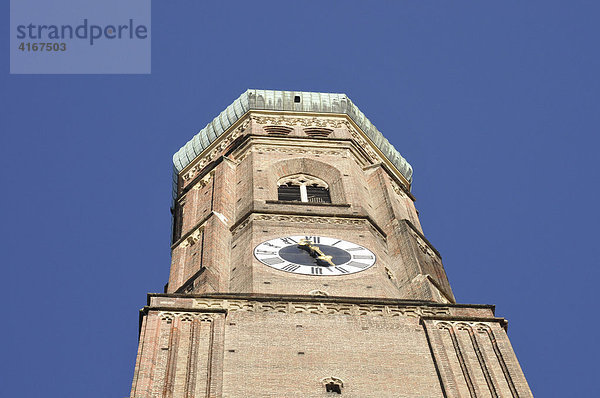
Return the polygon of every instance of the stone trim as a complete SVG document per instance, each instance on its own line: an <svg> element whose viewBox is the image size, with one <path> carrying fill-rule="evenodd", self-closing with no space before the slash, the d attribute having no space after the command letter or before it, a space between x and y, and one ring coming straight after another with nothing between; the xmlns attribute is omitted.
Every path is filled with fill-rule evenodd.
<svg viewBox="0 0 600 398"><path fill-rule="evenodd" d="M425 243L440 259L442 258L440 253L439 252L431 243L415 226L410 220L406 219L402 219L401 221L403 221L409 226L413 233Z"/></svg>
<svg viewBox="0 0 600 398"><path fill-rule="evenodd" d="M347 208L352 206L349 204L330 203L314 202L296 202L290 201L270 200L266 200L265 203L267 204L271 204L294 205L314 206L337 207L342 207Z"/></svg>
<svg viewBox="0 0 600 398"><path fill-rule="evenodd" d="M425 331L438 376L445 396L450 397L460 397L462 391L468 390L469 395L473 398L482 394L496 398L500 396L520 397L515 381L522 376L521 371L510 367L509 359L505 357L500 340L506 339L505 330L493 327L494 323L505 324L505 320L501 318L451 317L422 317L421 322ZM476 381L483 375L483 380Z"/></svg>
<svg viewBox="0 0 600 398"><path fill-rule="evenodd" d="M350 217L338 216L323 216L311 215L311 216L296 214L284 214L273 212L263 212L258 213L251 212L246 216L241 218L239 222L233 225L230 229L234 237L239 232L244 228L252 221L260 221L264 220L271 221L273 220L281 222L303 223L324 224L336 224L361 225L365 224L385 243L387 236L370 217L366 216L361 217L354 216Z"/></svg>
<svg viewBox="0 0 600 398"><path fill-rule="evenodd" d="M293 314L302 313L318 314L322 315L326 314L351 315L366 315L392 317L399 316L405 316L420 317L426 315L436 315L449 314L449 308L432 308L420 306L401 306L358 304L346 304L326 302L315 303L307 302L268 302L241 300L194 299L193 308L204 310L207 309L233 311L258 312L277 312Z"/></svg>
<svg viewBox="0 0 600 398"><path fill-rule="evenodd" d="M218 293L188 294L166 293L148 293L147 298L149 307L151 298L194 299L242 300L283 302L293 301L310 302L322 302L323 298L306 295L268 294L238 293ZM487 304L438 303L433 301L386 298L341 296L329 296L327 302L338 303L363 304L401 306L420 306L427 307L460 308L487 309L495 310L495 305ZM475 317L472 319L489 319ZM447 318L431 318L434 319L449 319ZM462 319L459 317L453 317L456 319ZM498 320L504 318L492 318Z"/></svg>

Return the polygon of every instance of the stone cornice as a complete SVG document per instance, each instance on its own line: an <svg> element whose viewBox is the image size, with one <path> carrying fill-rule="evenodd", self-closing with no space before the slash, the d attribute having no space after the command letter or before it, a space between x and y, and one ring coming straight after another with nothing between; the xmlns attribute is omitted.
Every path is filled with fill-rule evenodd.
<svg viewBox="0 0 600 398"><path fill-rule="evenodd" d="M152 297L177 298L206 299L265 301L273 301L286 302L290 301L307 302L313 302L317 303L326 301L336 303L361 304L384 305L411 306L445 307L458 308L491 309L493 313L496 305L487 304L438 303L422 300L413 300L386 298L346 296L327 296L297 295L253 293L208 293L198 294L156 293L147 293L148 306L150 306Z"/></svg>

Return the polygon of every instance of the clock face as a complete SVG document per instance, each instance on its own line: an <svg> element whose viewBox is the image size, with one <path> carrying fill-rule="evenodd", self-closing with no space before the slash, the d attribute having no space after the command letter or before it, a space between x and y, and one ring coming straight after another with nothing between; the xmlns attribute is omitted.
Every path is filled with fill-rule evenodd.
<svg viewBox="0 0 600 398"><path fill-rule="evenodd" d="M375 264L376 255L364 247L351 242L329 237L319 236L289 236L273 239L259 244L254 250L255 257L262 263L270 267L283 271L299 274L321 276L331 276L351 274L366 270Z"/></svg>

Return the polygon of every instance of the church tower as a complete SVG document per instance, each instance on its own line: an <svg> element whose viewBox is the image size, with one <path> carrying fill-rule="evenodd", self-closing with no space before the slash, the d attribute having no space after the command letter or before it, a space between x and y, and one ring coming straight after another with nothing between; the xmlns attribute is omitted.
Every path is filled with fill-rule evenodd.
<svg viewBox="0 0 600 398"><path fill-rule="evenodd" d="M169 280L164 294L150 294L140 316L140 337L131 398L254 397L410 397L533 397L507 336L505 319L494 316L494 306L456 303L438 252L423 234L411 192L412 168L345 94L256 90L246 91L174 155L172 258Z"/></svg>

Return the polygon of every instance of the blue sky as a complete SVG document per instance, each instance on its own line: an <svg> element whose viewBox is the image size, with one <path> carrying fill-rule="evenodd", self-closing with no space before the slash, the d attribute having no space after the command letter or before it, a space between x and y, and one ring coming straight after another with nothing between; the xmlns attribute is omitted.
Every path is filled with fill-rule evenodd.
<svg viewBox="0 0 600 398"><path fill-rule="evenodd" d="M1 373L3 395L29 397L125 397L129 393L137 347L138 309L146 304L146 292L162 292L169 270L171 155L247 88L345 92L415 168L413 191L426 235L440 252L458 302L496 304L497 315L508 319L510 339L536 397L589 397L597 395L598 321L593 312L598 280L598 184L599 72L600 5L593 1L558 1L218 2L158 1L152 5L152 75L9 75L8 39L0 41L0 110L1 239L5 297ZM9 38L8 23L0 25L4 38ZM1 9L8 22L7 1Z"/></svg>

